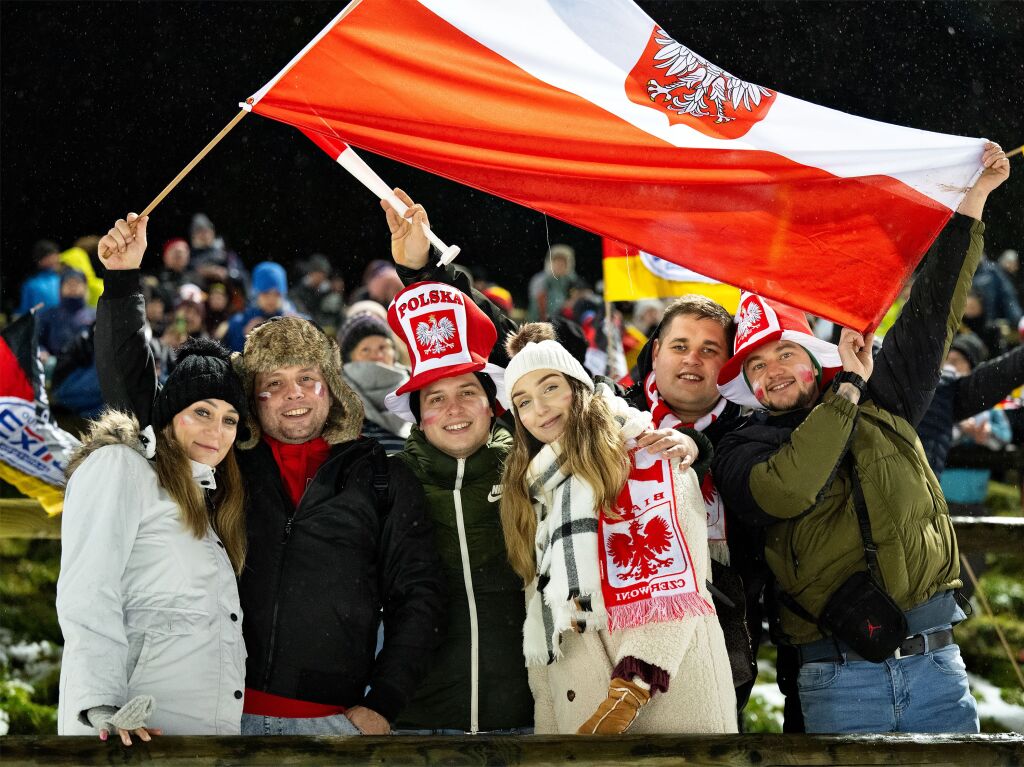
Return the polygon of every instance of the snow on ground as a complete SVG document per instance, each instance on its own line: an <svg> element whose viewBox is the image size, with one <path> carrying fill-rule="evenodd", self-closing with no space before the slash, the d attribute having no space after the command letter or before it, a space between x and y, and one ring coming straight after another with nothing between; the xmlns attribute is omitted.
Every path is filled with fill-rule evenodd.
<svg viewBox="0 0 1024 767"><path fill-rule="evenodd" d="M968 677L971 689L976 694L979 719L993 719L1002 727L1009 731L1024 732L1024 706L1008 703L1001 698L1000 689L981 677L969 673Z"/></svg>

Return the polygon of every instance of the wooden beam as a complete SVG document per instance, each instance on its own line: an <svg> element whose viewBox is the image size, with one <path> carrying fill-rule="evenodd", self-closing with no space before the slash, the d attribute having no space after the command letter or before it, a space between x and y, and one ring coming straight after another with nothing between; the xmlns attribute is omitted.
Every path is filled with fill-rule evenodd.
<svg viewBox="0 0 1024 767"><path fill-rule="evenodd" d="M785 765L967 765L974 767L1024 764L1024 739L1013 733L992 735L883 735L837 736L783 735L629 735L613 737L534 736L340 737L157 737L151 742L125 747L113 739L104 744L94 737L4 737L2 741L3 765L134 765L155 762L164 767L203 767L207 765L259 765L317 767L321 765L515 765L534 767L594 766L621 767L640 764L655 767L710 765L723 767Z"/></svg>
<svg viewBox="0 0 1024 767"><path fill-rule="evenodd" d="M0 538L51 539L60 539L60 515L54 516L48 515L38 501L31 499L5 499L0 499Z"/></svg>

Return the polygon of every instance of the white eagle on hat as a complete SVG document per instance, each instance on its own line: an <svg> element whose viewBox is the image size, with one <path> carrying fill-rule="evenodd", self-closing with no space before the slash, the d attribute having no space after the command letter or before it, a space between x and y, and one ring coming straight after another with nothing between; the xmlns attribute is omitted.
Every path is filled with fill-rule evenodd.
<svg viewBox="0 0 1024 767"><path fill-rule="evenodd" d="M456 346L452 341L456 334L456 327L448 317L442 317L439 322L435 316L431 315L428 323L422 321L417 324L415 329L417 341L422 349L429 354L439 354L452 349Z"/></svg>

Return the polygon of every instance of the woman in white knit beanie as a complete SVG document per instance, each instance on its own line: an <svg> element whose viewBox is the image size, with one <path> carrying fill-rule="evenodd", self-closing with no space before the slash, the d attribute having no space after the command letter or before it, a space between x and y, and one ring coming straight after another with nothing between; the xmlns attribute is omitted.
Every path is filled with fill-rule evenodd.
<svg viewBox="0 0 1024 767"><path fill-rule="evenodd" d="M510 562L526 585L527 615L524 627L524 651L535 701L536 733L616 734L626 732L736 732L735 699L725 642L705 583L710 574L705 512L697 476L690 467L699 454L695 440L701 441L700 470L710 459L710 445L696 431L675 439L675 447L655 456L660 435L651 433L651 415L634 410L602 383L596 386L582 365L537 324L525 326L506 343L511 359L505 373L506 392L516 422L516 441L504 469L501 516Z"/></svg>

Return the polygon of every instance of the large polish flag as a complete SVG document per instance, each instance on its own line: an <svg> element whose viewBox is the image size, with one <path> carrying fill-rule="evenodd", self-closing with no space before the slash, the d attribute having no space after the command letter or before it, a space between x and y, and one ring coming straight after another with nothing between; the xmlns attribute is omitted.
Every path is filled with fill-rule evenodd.
<svg viewBox="0 0 1024 767"><path fill-rule="evenodd" d="M275 77L245 102L252 111L324 137L323 148L345 142L517 202L729 284L737 285L863 331L875 325L980 172L983 141L890 125L817 106L738 79L675 40L630 0L354 0Z"/></svg>

